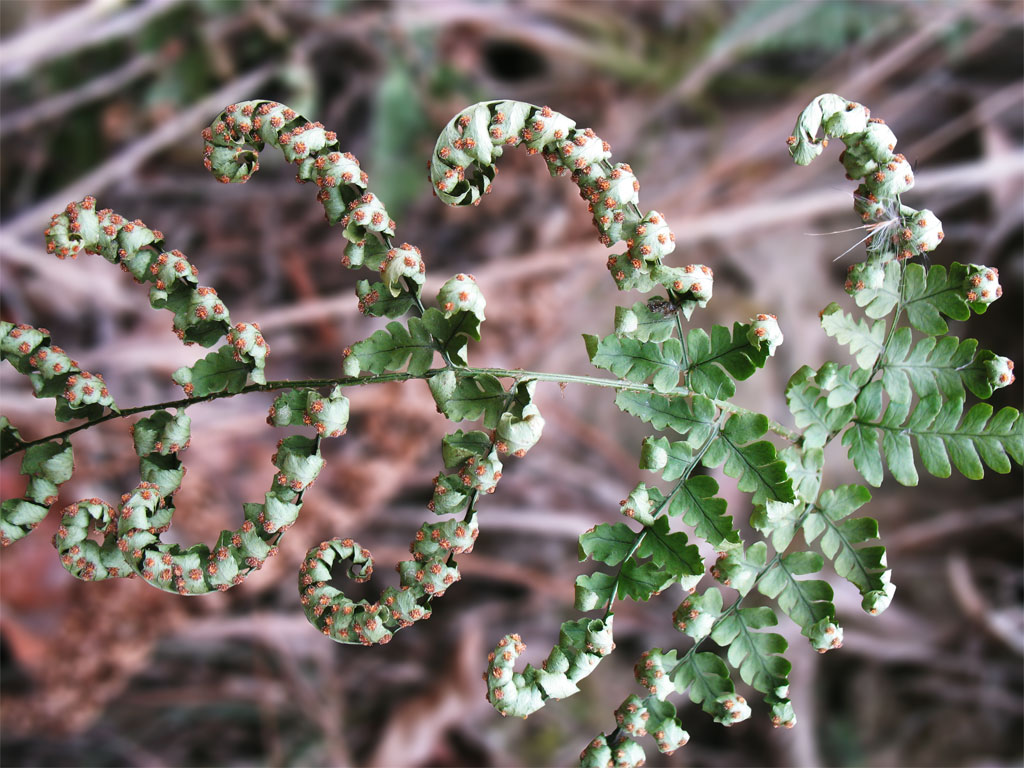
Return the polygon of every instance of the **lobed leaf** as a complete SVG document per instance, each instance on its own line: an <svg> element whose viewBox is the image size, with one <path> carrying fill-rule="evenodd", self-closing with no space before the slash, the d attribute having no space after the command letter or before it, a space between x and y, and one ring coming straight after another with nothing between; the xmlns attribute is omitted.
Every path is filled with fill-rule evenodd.
<svg viewBox="0 0 1024 768"><path fill-rule="evenodd" d="M793 481L794 491L797 498L805 502L813 502L817 497L821 482L824 463L824 454L821 449L811 448L797 449L793 445L782 450L779 455L786 463L787 473Z"/></svg>
<svg viewBox="0 0 1024 768"><path fill-rule="evenodd" d="M911 329L902 326L893 333L880 366L884 388L892 400L909 403L913 392L922 398L939 393L946 399L964 399L966 388L982 400L991 396L993 388L984 365L984 360L991 357L993 353L977 350L978 342L973 339L961 340L953 336L926 337L914 344Z"/></svg>
<svg viewBox="0 0 1024 768"><path fill-rule="evenodd" d="M649 392L622 390L617 394L615 402L620 409L659 429L670 429L687 438L689 444L695 446L701 445L715 430L715 408L712 402L704 396L696 395L691 398L669 397Z"/></svg>
<svg viewBox="0 0 1024 768"><path fill-rule="evenodd" d="M650 379L653 387L660 392L668 392L678 384L680 373L681 344L678 339L670 338L659 345L653 342L642 342L636 339L611 334L603 339L590 335L584 335L588 356L594 366L610 371L620 378L640 383Z"/></svg>
<svg viewBox="0 0 1024 768"><path fill-rule="evenodd" d="M768 422L767 417L753 413L733 413L712 441L702 460L706 467L714 468L724 463L724 473L737 479L739 490L753 494L753 504L762 503L768 499L785 502L794 501L792 482L786 474L785 462L779 459L775 447L768 441L752 442L767 432Z"/></svg>
<svg viewBox="0 0 1024 768"><path fill-rule="evenodd" d="M756 631L779 624L773 610L767 606L741 608L725 617L712 632L711 639L720 646L727 649L727 658L730 665L739 672L744 682L763 693L769 693L788 685L788 676L792 665L781 655L789 645L781 635Z"/></svg>
<svg viewBox="0 0 1024 768"><path fill-rule="evenodd" d="M499 380L494 376L487 374L457 375L454 370L448 369L429 379L428 384L439 409L446 417L455 422L479 419L482 415L484 426L492 429L497 427L507 395Z"/></svg>
<svg viewBox="0 0 1024 768"><path fill-rule="evenodd" d="M717 547L724 542L739 543L740 537L733 524L732 518L725 514L728 502L717 496L719 487L714 478L704 475L698 475L687 479L672 497L668 509L670 515L681 516L684 523L692 527L698 537Z"/></svg>
<svg viewBox="0 0 1024 768"><path fill-rule="evenodd" d="M582 561L589 557L596 561L614 566L624 561L632 551L638 535L626 523L618 522L613 524L603 523L592 528L579 537L579 560Z"/></svg>
<svg viewBox="0 0 1024 768"><path fill-rule="evenodd" d="M720 695L734 692L735 688L730 678L728 670L723 660L712 652L700 652L683 659L672 679L679 693L687 692L694 703L704 705L705 711L710 711L706 703L713 702Z"/></svg>
<svg viewBox="0 0 1024 768"><path fill-rule="evenodd" d="M676 581L672 574L660 567L653 561L641 563L634 558L629 558L623 565L618 576L618 584L616 598L628 598L638 601L647 601L653 596L661 592Z"/></svg>
<svg viewBox="0 0 1024 768"><path fill-rule="evenodd" d="M865 320L856 320L850 315L844 312L837 303L833 302L821 312L821 325L827 334L835 338L841 344L848 346L859 367L865 369L871 369L884 349L885 324L882 320L869 325Z"/></svg>
<svg viewBox="0 0 1024 768"><path fill-rule="evenodd" d="M1005 407L993 415L994 408L986 403L975 404L965 415L963 399L944 400L941 394L935 393L920 400L911 413L909 405L891 402L880 420L877 416L877 409L867 408L858 413L858 419L843 436L843 443L850 447L850 455L858 469L873 486L881 482L881 465L879 457L879 441L890 471L896 480L905 485L916 485L917 474L910 437L916 441L922 464L926 471L937 477L949 477L952 463L968 479L982 479L985 466L1001 474L1009 473L1012 462L1024 462L1024 424L1017 409Z"/></svg>
<svg viewBox="0 0 1024 768"><path fill-rule="evenodd" d="M576 576L575 585L575 594L574 607L581 611L589 611L608 604L614 600L616 588L616 579L612 575L602 571L597 571L592 574Z"/></svg>
<svg viewBox="0 0 1024 768"><path fill-rule="evenodd" d="M692 329L686 336L686 350L689 362L684 373L684 380L691 391L713 398L728 398L736 394L734 380L746 380L759 368L763 367L768 357L768 344L762 349L750 343L747 336L750 326L736 321L733 327L731 336L728 328L718 325L713 326L710 337L701 329Z"/></svg>
<svg viewBox="0 0 1024 768"><path fill-rule="evenodd" d="M825 556L834 561L836 573L856 586L862 595L885 589L889 582L884 546L858 546L866 542L878 540L878 522L871 518L846 519L852 513L868 502L871 497L867 489L859 485L847 485L833 490L825 491L816 505L812 507L803 524L804 537L809 545L821 535L821 549Z"/></svg>
<svg viewBox="0 0 1024 768"><path fill-rule="evenodd" d="M200 397L219 392L237 393L242 391L246 385L247 379L251 371L249 365L237 359L233 347L224 345L195 363L191 368L186 366L179 368L172 376L173 380L185 388L187 393L193 397Z"/></svg>
<svg viewBox="0 0 1024 768"><path fill-rule="evenodd" d="M848 423L854 412L854 407L851 402L837 408L829 403L830 395L818 384L817 373L808 366L803 366L790 378L785 391L786 399L797 426L803 430L803 445L809 448L819 448L824 446L828 440Z"/></svg>
<svg viewBox="0 0 1024 768"><path fill-rule="evenodd" d="M464 366L468 365L465 350L469 340L480 340L480 319L478 315L468 311L456 311L449 318L433 307L426 310L422 318L423 325L440 347L456 365Z"/></svg>
<svg viewBox="0 0 1024 768"><path fill-rule="evenodd" d="M930 335L942 335L948 333L948 325L942 316L959 321L966 321L971 315L963 286L968 273L967 267L955 262L947 270L942 264L934 264L926 271L922 265L915 263L907 264L904 275L904 307L908 320L917 330Z"/></svg>
<svg viewBox="0 0 1024 768"><path fill-rule="evenodd" d="M900 298L900 285L901 269L899 261L893 260L880 267L880 280L877 284L869 285L860 284L855 286L847 282L847 291L851 293L858 307L863 308L866 315L873 319L879 319L888 315L899 302Z"/></svg>
<svg viewBox="0 0 1024 768"><path fill-rule="evenodd" d="M777 600L780 608L801 627L806 635L819 621L835 618L835 608L832 602L833 590L826 581L814 579L798 580L797 576L820 572L823 566L823 557L815 552L796 552L782 558L766 571L757 585L758 591L770 598Z"/></svg>
<svg viewBox="0 0 1024 768"><path fill-rule="evenodd" d="M655 519L654 523L646 528L646 534L636 552L636 557L649 557L652 564L676 581L685 580L689 577L701 577L704 572L704 564L697 547L689 543L686 534L682 532L669 532L669 519L663 515Z"/></svg>
<svg viewBox="0 0 1024 768"><path fill-rule="evenodd" d="M359 362L362 368L376 374L388 371L398 371L406 367L410 374L420 376L430 368L436 348L434 341L423 320L414 317L409 319L407 328L397 321L389 322L386 327L373 333L369 338L352 345L352 353Z"/></svg>
<svg viewBox="0 0 1024 768"><path fill-rule="evenodd" d="M724 662L716 654L704 652L689 655L680 662L672 679L678 691L688 691L691 700L700 704L705 712L714 716L716 721L728 727L750 717L750 710L744 699L736 693Z"/></svg>

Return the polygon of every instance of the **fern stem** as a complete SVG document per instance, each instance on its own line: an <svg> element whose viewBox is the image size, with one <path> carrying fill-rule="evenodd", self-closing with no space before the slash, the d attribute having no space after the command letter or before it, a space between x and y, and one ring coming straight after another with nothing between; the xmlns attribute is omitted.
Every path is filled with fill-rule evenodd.
<svg viewBox="0 0 1024 768"><path fill-rule="evenodd" d="M38 439L4 446L0 458L5 458L35 445L66 438L77 432L107 421L146 412L171 408L184 408L201 403L254 392L266 392L292 388L335 386L349 387L417 379L428 379L448 368L433 368L420 375L398 372L355 377L339 377L320 379L280 380L269 381L265 384L251 384L236 392L219 392L197 397L188 397L112 411L100 417ZM527 378L564 384L580 384L614 389L618 391L655 391L651 385L601 377L500 368L485 368L468 367L456 369L464 375L486 374L501 378ZM801 436L775 421L769 420L769 429L790 442L797 442ZM712 398L712 403L720 409L733 413L745 413L750 411L727 401ZM686 397L692 394L687 388L679 387L659 394L666 397Z"/></svg>

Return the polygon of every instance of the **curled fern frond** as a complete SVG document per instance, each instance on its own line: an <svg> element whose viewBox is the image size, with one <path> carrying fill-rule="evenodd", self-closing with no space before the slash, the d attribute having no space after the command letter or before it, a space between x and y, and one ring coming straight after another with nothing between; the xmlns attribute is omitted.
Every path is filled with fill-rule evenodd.
<svg viewBox="0 0 1024 768"><path fill-rule="evenodd" d="M900 195L914 186L914 173L905 156L895 152L896 137L883 120L872 118L867 107L834 94L824 94L815 98L800 114L792 135L787 140L791 156L799 165L807 165L825 149L830 138L839 138L846 147L839 157L850 180L864 180L855 192L855 208L864 222L871 222L869 248L872 263L883 264L895 258L902 260L932 251L943 238L942 224L932 211L914 209L900 203Z"/></svg>
<svg viewBox="0 0 1024 768"><path fill-rule="evenodd" d="M307 619L325 635L340 643L369 645L389 642L396 631L432 616L431 603L461 578L455 556L471 552L480 530L475 502L479 495L493 492L502 475L502 455L521 457L539 440L545 422L533 400L536 380L518 380L506 391L497 383L501 396L484 423L495 429L492 433L458 430L442 439L442 456L446 469L454 473L435 477L433 497L427 507L437 515L464 513L462 518L422 524L409 547L414 558L398 563L399 588L386 587L376 601L354 601L330 584L332 569L348 561L347 575L359 582L367 580L372 572L373 560L368 551L352 539L331 539L309 550L299 572L299 590ZM275 422L294 423L299 418L289 402L282 402L272 416ZM289 398L308 411L314 392ZM440 404L455 391L436 387ZM315 417L303 416L302 421L316 425ZM470 418L478 418L485 413L481 409ZM445 373L456 376L451 368Z"/></svg>
<svg viewBox="0 0 1024 768"><path fill-rule="evenodd" d="M196 343L208 348L225 337L227 343L192 367L182 367L173 377L191 397L221 391L240 392L248 380L264 384L264 364L269 350L256 325L242 324L232 326L228 309L213 288L198 285L198 269L178 250L163 250L164 240L161 231L148 228L141 220L130 221L109 209L96 210L96 198L86 197L81 202L69 204L63 212L54 216L46 233L47 250L61 258L76 258L79 253L98 253L130 274L138 283L151 282L149 297L153 309L169 309L174 315L172 330L186 344Z"/></svg>
<svg viewBox="0 0 1024 768"><path fill-rule="evenodd" d="M55 416L60 421L67 421L74 418L93 419L103 414L105 410L119 411L101 375L84 371L60 347L53 345L48 330L1 321L0 326L0 360L8 360L17 371L28 376L37 398L53 397L56 401Z"/></svg>
<svg viewBox="0 0 1024 768"><path fill-rule="evenodd" d="M367 190L369 178L354 155L339 150L337 135L318 122L311 122L291 108L273 101L253 100L228 105L204 132L204 166L222 183L245 183L259 168L258 154L268 145L281 151L287 161L298 166L296 179L301 182L312 182L318 187L317 200L323 205L325 218L330 225L340 225L348 242L342 260L343 265L353 268L364 266L380 273L381 280L377 295L389 294L391 301L374 313L400 316L399 306L411 307L403 298L417 296L424 280L425 266L419 249L407 243L394 247L390 239L395 233L396 225L380 199ZM368 298L373 289L360 296L360 306L367 312L378 298Z"/></svg>
<svg viewBox="0 0 1024 768"><path fill-rule="evenodd" d="M489 665L485 677L488 687L488 700L503 715L524 717L541 708L548 699L560 699L577 692L576 682L591 673L601 660L611 652L614 647L612 630L613 616L606 619L584 619L562 623L558 642L540 668L527 665L523 673L514 672L515 662L526 647L519 635L511 634L503 637L489 658Z"/></svg>
<svg viewBox="0 0 1024 768"><path fill-rule="evenodd" d="M444 594L447 588L461 577L451 556L471 551L479 530L474 512L463 522L450 521L440 524L426 524L419 530L411 548L415 559L399 564L400 588L385 588L378 601L353 601L330 584L332 567L342 562L350 562L346 573L357 582L366 581L372 572L373 562L370 552L351 539L332 539L309 550L300 568L299 589L307 619L325 635L338 642L368 645L388 643L398 629L430 617L429 601Z"/></svg>
<svg viewBox="0 0 1024 768"><path fill-rule="evenodd" d="M601 242L608 247L625 241L627 252L610 258L607 264L619 288L647 291L659 284L684 303L687 318L693 306L704 306L710 296L712 274L706 266L700 271L662 267L661 260L675 249L675 238L661 214L653 210L645 215L637 208L639 184L628 164L611 165L611 147L590 129L578 129L574 121L551 109L515 101L493 101L474 104L451 119L438 138L429 168L435 194L448 205L478 204L489 190L497 172L496 162L506 148L524 145L529 153L542 155L552 176L570 175L586 201Z"/></svg>
<svg viewBox="0 0 1024 768"><path fill-rule="evenodd" d="M319 439L294 435L279 442L273 461L278 470L263 502L243 504L245 520L237 529L222 531L213 547L197 544L187 548L162 542L159 536L169 528L175 511L172 500L184 473L177 452L188 446L188 416L161 411L135 424L134 437L144 480L132 491L124 495L116 523L117 545L132 571L157 588L182 594L201 594L215 590L226 590L262 566L266 559L277 554L279 538L295 521L301 509L303 492L312 484L324 464L319 452Z"/></svg>
<svg viewBox="0 0 1024 768"><path fill-rule="evenodd" d="M74 468L73 447L67 439L49 441L27 447L21 465L21 474L29 476L27 489L21 498L4 500L0 509L0 545L7 546L22 538L37 527L57 501L59 486L71 479ZM6 422L4 433L5 439L21 441L20 435Z"/></svg>

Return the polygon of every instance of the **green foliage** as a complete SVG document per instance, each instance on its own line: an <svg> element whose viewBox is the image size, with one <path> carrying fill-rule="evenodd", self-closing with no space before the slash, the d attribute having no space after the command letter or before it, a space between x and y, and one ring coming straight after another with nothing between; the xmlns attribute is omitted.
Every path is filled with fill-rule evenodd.
<svg viewBox="0 0 1024 768"><path fill-rule="evenodd" d="M985 363L995 358L994 354L985 350L977 351L978 342L973 339L960 340L952 336L926 336L915 344L910 328L902 327L895 331L887 347L885 357L881 365L883 387L890 397L897 402L911 402L912 391L922 398L937 394L948 400L965 399L965 388L981 400L990 397L994 387L989 378Z"/></svg>
<svg viewBox="0 0 1024 768"><path fill-rule="evenodd" d="M985 466L1004 474L1010 471L1012 460L1019 463L1024 459L1024 426L1016 409L1005 407L993 416L993 408L985 403L977 403L964 414L964 399L944 400L939 392L921 398L911 411L909 404L890 401L882 413L881 385L877 382L865 390L858 402L857 418L842 439L856 467L871 485L879 485L883 477L879 449L884 453L887 465L894 478L903 485L917 485L918 477L911 439L917 443L922 465L932 476L949 477L951 462L965 477L981 480Z"/></svg>
<svg viewBox="0 0 1024 768"><path fill-rule="evenodd" d="M580 561L589 557L610 566L619 566L615 576L600 572L577 578L577 604L588 610L601 604L609 605L620 598L646 601L675 582L685 587L703 575L703 561L694 545L689 544L685 533L670 531L668 517L660 516L651 520L637 533L624 523L602 524L581 535L579 547ZM642 517L631 510L625 513L633 517Z"/></svg>
<svg viewBox="0 0 1024 768"><path fill-rule="evenodd" d="M762 350L747 339L750 326L738 322L734 324L731 337L728 329L722 326L713 326L710 338L701 328L691 330L686 337L686 346L689 362L685 374L685 381L691 390L713 398L731 398L735 393L735 385L731 379L746 380L759 368L763 367L768 356L768 347Z"/></svg>
<svg viewBox="0 0 1024 768"><path fill-rule="evenodd" d="M776 449L769 441L756 440L768 432L768 418L760 414L746 413L735 413L728 418L725 425L711 443L703 458L704 464L711 469L724 463L723 471L726 475L738 479L739 490L752 494L753 504L761 503L768 499L785 502L794 500L792 482L786 474L785 464L777 455Z"/></svg>
<svg viewBox="0 0 1024 768"><path fill-rule="evenodd" d="M862 547L858 545L871 541L877 541L879 536L877 521L871 518L845 519L852 513L868 502L871 497L867 489L858 485L847 485L821 494L819 505L810 510L803 523L805 541L810 545L821 535L821 550L826 557L833 560L836 573L856 586L864 598L864 609L875 614L886 607L893 593L884 547L876 545Z"/></svg>
<svg viewBox="0 0 1024 768"><path fill-rule="evenodd" d="M823 566L823 558L815 552L793 552L783 557L773 564L762 574L757 589L766 596L777 601L780 608L807 634L812 627L823 619L832 619L835 615L835 609L832 603L833 591L827 582L814 579L798 579L799 576L820 572Z"/></svg>
<svg viewBox="0 0 1024 768"><path fill-rule="evenodd" d="M55 415L60 422L75 418L96 419L108 409L114 412L118 411L101 375L84 371L59 347L52 345L49 331L2 321L0 325L0 360L8 360L19 373L28 375L36 398L56 398ZM21 439L10 433L9 438ZM10 429L9 421L4 424Z"/></svg>
<svg viewBox="0 0 1024 768"><path fill-rule="evenodd" d="M852 403L839 404L831 402L833 399L828 392L823 392L823 376L808 366L803 366L790 378L785 392L788 404L797 426L803 430L803 444L810 448L822 447L839 431L848 423L855 409Z"/></svg>
<svg viewBox="0 0 1024 768"><path fill-rule="evenodd" d="M438 408L446 417L455 422L479 419L482 415L484 425L489 428L497 427L505 395L502 385L496 377L488 374L458 375L450 368L429 379L428 383Z"/></svg>
<svg viewBox="0 0 1024 768"><path fill-rule="evenodd" d="M781 635L756 631L777 625L778 619L770 608L762 606L739 609L721 620L711 634L711 639L720 646L728 649L727 658L730 665L739 672L744 682L762 693L769 693L788 686L788 675L792 665L780 655L787 649L787 643Z"/></svg>
<svg viewBox="0 0 1024 768"><path fill-rule="evenodd" d="M701 652L689 656L681 661L673 678L678 691L687 691L692 702L702 705L703 710L714 717L716 721L725 726L730 726L750 718L751 711L743 697L735 693L735 687L729 675L727 667L717 655L707 652Z"/></svg>
<svg viewBox="0 0 1024 768"><path fill-rule="evenodd" d="M680 374L679 362L682 352L681 344L678 339L670 338L660 345L653 342L641 342L627 337L623 338L612 335L600 340L590 335L583 335L588 355L592 364L596 367L608 370L621 378L635 382L644 382L649 379L657 392L669 392L677 385Z"/></svg>
<svg viewBox="0 0 1024 768"><path fill-rule="evenodd" d="M650 392L623 390L617 394L615 402L620 409L659 429L670 429L682 436L688 437L688 442L693 445L702 443L715 432L716 411L712 401L702 396L695 396L689 399L678 397L671 398Z"/></svg>
<svg viewBox="0 0 1024 768"><path fill-rule="evenodd" d="M210 394L224 392L237 393L243 390L247 382L249 371L245 364L235 360L233 349L229 346L224 346L200 359L192 368L184 367L173 373L173 379L194 397L204 397Z"/></svg>
<svg viewBox="0 0 1024 768"><path fill-rule="evenodd" d="M970 315L964 283L967 276L967 268L954 262L948 271L942 264L933 264L927 272L920 264L908 264L905 270L904 305L908 320L914 328L925 334L935 335L948 333L948 326L942 316L959 321L966 321Z"/></svg>
<svg viewBox="0 0 1024 768"><path fill-rule="evenodd" d="M886 468L903 485L918 483L917 461L934 476L947 477L952 468L979 480L987 467L1003 474L1024 460L1024 425L1017 410L967 402L1013 382L1012 361L948 334L948 322L983 313L1001 293L996 271L981 265L920 266L910 260L935 248L943 237L938 217L903 205L899 196L914 185L910 164L894 150L896 137L862 105L825 93L803 110L788 143L795 162L807 164L835 137L847 147L840 158L848 177L862 180L853 202L868 231L867 260L850 268L845 287L865 318L831 304L820 313L823 331L849 350L854 363L802 367L788 380L786 400L798 431L730 402L740 383L765 366L784 338L777 316L765 313L707 331L682 325L712 298L713 274L706 265L666 266L676 239L661 213L640 210L636 176L593 131L548 108L512 101L483 102L460 112L442 130L428 166L436 195L447 205L479 204L496 178L496 162L506 148L522 145L543 157L552 176L569 176L587 204L601 243L626 246L606 263L618 288L664 293L616 310L613 335L583 335L590 362L615 378L469 367L468 341L479 340L487 302L473 275L456 274L442 284L433 307L424 306L426 261L417 246L391 242L397 228L355 157L339 150L337 135L276 101L254 100L231 105L203 132L205 166L222 182L246 182L259 167L258 154L269 144L297 167L297 180L314 184L327 221L347 240L342 264L376 273L355 285L359 311L391 322L346 349L337 378L311 382L267 381L267 345L256 323L232 323L223 303L179 250L165 250L163 234L83 199L56 215L46 233L47 250L61 258L95 252L149 286L150 304L173 313L173 328L183 342L218 348L172 376L188 397L177 403L117 410L99 375L83 372L40 328L0 324L0 356L29 379L37 397L55 397L57 418L85 423L48 437L26 441L6 417L0 417L3 456L21 452L26 493L2 503L0 540L6 546L42 522L73 470L72 432L104 421L150 412L131 427L141 480L116 504L85 498L64 508L54 542L66 570L85 581L134 576L164 591L200 595L237 585L277 552L282 535L296 520L308 490L325 465L320 442L346 433L349 415L345 387L423 378L441 415L481 424L445 435L428 508L436 518L416 530L396 586L385 587L376 599L352 599L337 585L338 569L358 583L371 577L372 553L350 538L333 538L308 550L297 577L301 603L309 622L326 637L344 644L377 645L432 614L432 603L461 579L456 557L471 552L481 530L478 509L499 484L508 457L523 458L541 438L546 424L535 395L539 381L582 382L616 389L615 406L662 433L644 438L639 461L664 487L639 483L619 505L626 522L597 524L579 537L578 556L594 566L575 580L575 609L603 615L566 620L544 664L514 670L525 644L511 633L497 643L485 673L488 700L502 715L527 716L551 700L569 697L613 648L614 611L619 600L644 600L677 586L682 594L672 624L690 640L687 649L648 649L633 668L643 695L630 694L615 712L616 728L595 738L581 754L581 765L640 765L646 757L638 739L650 734L662 752L671 752L689 739L668 697L683 693L721 724L732 725L751 717L752 708L736 691L728 666L763 697L773 726L793 726L786 641L770 629L786 614L820 653L842 645L831 584L817 577L826 561L859 592L867 613L884 611L895 593L876 519L852 516L871 499L863 485L823 488L825 448L839 436L868 485L880 485ZM272 459L276 471L262 502L244 504L242 525L222 532L213 546L163 542L172 521L191 431L190 404L255 391L279 391L267 418L270 425L309 431L282 438ZM402 195L409 160L394 151L417 136L420 107L407 101L408 73L395 68L377 99L377 119L388 127L375 150L393 172L388 189ZM716 480L697 471L721 467L751 505L752 536L742 536ZM723 586L696 591L706 573L699 542L720 550L709 574ZM699 649L709 638L725 656ZM790 551L800 531L807 549ZM744 604L753 594L768 599L763 605Z"/></svg>
<svg viewBox="0 0 1024 768"><path fill-rule="evenodd" d="M373 373L402 370L408 363L408 372L414 376L421 376L431 367L436 349L434 342L422 319L413 317L406 326L396 321L389 323L386 328L377 331L367 339L351 346L352 354L358 361L361 367Z"/></svg>
<svg viewBox="0 0 1024 768"><path fill-rule="evenodd" d="M862 319L858 321L848 314L842 311L838 304L832 303L821 312L821 324L827 334L835 338L837 342L848 347L860 368L870 369L884 350L885 326L881 321L871 324Z"/></svg>
<svg viewBox="0 0 1024 768"><path fill-rule="evenodd" d="M724 542L739 543L739 532L734 527L731 517L725 514L728 503L716 495L719 489L717 482L709 476L699 475L687 479L673 498L669 506L669 514L681 516L684 523L693 528L696 534L713 546L721 546Z"/></svg>

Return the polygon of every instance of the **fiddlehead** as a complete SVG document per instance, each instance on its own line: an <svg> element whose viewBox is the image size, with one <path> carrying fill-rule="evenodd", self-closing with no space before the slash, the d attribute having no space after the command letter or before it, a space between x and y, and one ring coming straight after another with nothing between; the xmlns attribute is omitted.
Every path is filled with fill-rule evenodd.
<svg viewBox="0 0 1024 768"><path fill-rule="evenodd" d="M209 347L226 337L227 343L190 368L185 367L175 372L174 378L190 397L221 391L240 391L248 379L256 383L265 383L264 368L268 349L257 325L243 323L232 326L229 311L214 288L198 285L198 270L179 249L165 250L163 234L158 230L150 229L138 218L132 221L108 209L97 210L95 198L87 197L82 202L69 204L64 212L54 216L46 233L47 250L61 258L76 258L80 252L98 254L131 275L137 283L150 282L149 299L153 309L166 309L175 314L171 329L185 343Z"/></svg>
<svg viewBox="0 0 1024 768"><path fill-rule="evenodd" d="M709 268L697 265L681 268L665 267L660 261L675 250L675 237L660 212L652 211L642 215L637 205L640 186L630 166L622 163L611 165L611 147L590 129L578 129L571 119L551 109L515 101L495 101L476 104L455 116L440 134L429 165L431 182L438 197L448 205L478 204L490 188L497 174L496 162L506 148L524 145L529 154L541 154L552 176L570 176L586 201L601 242L608 247L624 241L628 250L608 259L607 265L619 289L647 292L661 284L688 317L696 306L704 307L711 296L713 277Z"/></svg>
<svg viewBox="0 0 1024 768"><path fill-rule="evenodd" d="M259 169L258 155L267 144L281 151L288 162L298 166L296 179L301 182L312 182L318 187L317 200L323 205L326 223L341 226L348 243L341 263L352 268L363 266L378 271L382 282L363 285L360 306L367 314L381 296L390 296L389 308L372 313L398 317L410 308L424 281L425 266L419 249L406 243L393 248L390 239L396 227L380 199L367 189L369 178L353 154L339 151L337 135L317 122L311 122L288 107L271 101L253 100L228 106L204 132L204 165L222 183L245 182Z"/></svg>

